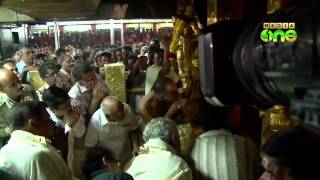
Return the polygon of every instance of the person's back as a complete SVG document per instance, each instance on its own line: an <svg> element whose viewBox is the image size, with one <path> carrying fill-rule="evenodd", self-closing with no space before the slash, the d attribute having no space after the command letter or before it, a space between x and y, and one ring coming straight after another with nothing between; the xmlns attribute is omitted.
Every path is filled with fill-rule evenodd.
<svg viewBox="0 0 320 180"><path fill-rule="evenodd" d="M71 179L71 174L65 162L61 157L59 152L50 144L54 136L54 125L50 119L43 103L39 102L25 102L16 105L10 119L14 130L12 133L7 145L2 148L0 152L0 167L4 169L12 175L13 175L15 179L28 180L35 180L39 179L50 180L67 180Z"/></svg>
<svg viewBox="0 0 320 180"><path fill-rule="evenodd" d="M167 179L174 180L192 180L192 173L188 165L182 158L177 155L180 151L180 143L178 131L175 123L171 120L164 118L155 118L148 123L145 128L143 134L143 138L146 143L140 148L138 155L132 161L127 164L126 168L126 172L130 174L134 179L139 180L144 180L148 179L157 180L163 180Z"/></svg>
<svg viewBox="0 0 320 180"><path fill-rule="evenodd" d="M195 169L194 173L195 179L212 179L225 180L229 179L236 180L254 180L257 174L256 174L258 162L257 152L255 146L251 140L247 138L232 134L232 133L226 130L220 129L222 130L213 130L205 132L196 139L195 144L190 154L193 168Z"/></svg>
<svg viewBox="0 0 320 180"><path fill-rule="evenodd" d="M127 171L130 174L134 177L134 179L140 180L151 179L155 180L176 179L192 179L191 172L186 162L180 157L175 154L173 149L166 143L159 139L150 139L144 146L144 148L138 156L134 160Z"/></svg>
<svg viewBox="0 0 320 180"><path fill-rule="evenodd" d="M85 175L87 180L133 180L132 176L126 173L122 172L121 171L119 162L114 159L112 153L108 149L101 147L97 146L95 147L89 148L87 151L85 160L83 164L82 170L84 175Z"/></svg>
<svg viewBox="0 0 320 180"><path fill-rule="evenodd" d="M11 138L8 142L8 144L3 147L0 152L0 166L5 168L11 174L17 179L28 179L32 180L37 179L41 179L45 178L47 180L51 179L54 180L59 180L63 178L68 178L69 174L65 174L67 167L65 164L58 151L41 137L33 135L30 133L23 131L14 131L11 136ZM37 167L42 166L41 173ZM52 172L53 168L57 172ZM34 139L31 142L30 139Z"/></svg>
<svg viewBox="0 0 320 180"><path fill-rule="evenodd" d="M228 119L230 116L230 109L227 107L213 107L207 104L202 108L202 112L198 124L193 124L194 132L197 132L198 136L192 149L190 152L190 166L192 167L195 179L203 179L226 180L230 179L235 180L252 180L256 179L258 175L257 173L259 165L258 158L258 152L253 142L248 138L233 134L231 131L227 130L229 126Z"/></svg>

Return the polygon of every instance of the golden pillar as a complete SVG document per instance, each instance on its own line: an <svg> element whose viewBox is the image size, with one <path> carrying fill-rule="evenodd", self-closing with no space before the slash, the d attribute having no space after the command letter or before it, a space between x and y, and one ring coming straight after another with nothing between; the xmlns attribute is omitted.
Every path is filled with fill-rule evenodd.
<svg viewBox="0 0 320 180"><path fill-rule="evenodd" d="M280 105L276 105L271 108L263 111L260 111L260 116L262 119L262 125L261 136L262 140L261 143L262 145L273 135L277 133L282 130L295 126L295 122L294 121L291 117L286 107Z"/></svg>

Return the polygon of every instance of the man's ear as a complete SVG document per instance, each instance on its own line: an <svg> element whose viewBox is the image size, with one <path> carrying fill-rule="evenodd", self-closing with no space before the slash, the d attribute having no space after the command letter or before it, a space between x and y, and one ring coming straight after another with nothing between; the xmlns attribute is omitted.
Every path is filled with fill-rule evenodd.
<svg viewBox="0 0 320 180"><path fill-rule="evenodd" d="M37 123L35 119L29 119L28 122L28 128L33 131L36 129L37 129Z"/></svg>
<svg viewBox="0 0 320 180"><path fill-rule="evenodd" d="M109 170L111 167L110 162L104 157L102 157L102 162L104 167Z"/></svg>

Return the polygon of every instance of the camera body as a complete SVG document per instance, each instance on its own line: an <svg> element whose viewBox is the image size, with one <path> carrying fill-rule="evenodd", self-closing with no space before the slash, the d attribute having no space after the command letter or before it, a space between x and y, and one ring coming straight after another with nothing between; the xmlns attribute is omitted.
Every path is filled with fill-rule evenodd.
<svg viewBox="0 0 320 180"><path fill-rule="evenodd" d="M210 103L221 106L227 105L244 104L251 104L263 109L269 108L275 105L283 105L289 107L293 116L300 120L317 127L320 127L320 16L320 3L314 3L303 7L286 9L282 10L270 15L258 23L249 23L242 20L221 22L211 26L199 37L199 61L201 85L201 89L203 94ZM283 26L287 23L293 23L295 28L291 28ZM272 23L273 27L266 28L266 23Z"/></svg>

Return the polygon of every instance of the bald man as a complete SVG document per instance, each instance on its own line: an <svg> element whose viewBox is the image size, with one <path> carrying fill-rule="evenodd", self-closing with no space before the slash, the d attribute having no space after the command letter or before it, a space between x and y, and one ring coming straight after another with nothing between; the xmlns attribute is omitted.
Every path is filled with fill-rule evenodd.
<svg viewBox="0 0 320 180"><path fill-rule="evenodd" d="M138 135L139 129L139 125L137 120L130 106L126 104L121 102L114 97L109 96L104 99L103 100L100 107L93 115L90 122L87 133L86 137L85 142L86 147L100 146L110 150L114 158L115 159L122 163L124 163L132 157L132 152L137 152L139 146Z"/></svg>
<svg viewBox="0 0 320 180"><path fill-rule="evenodd" d="M9 70L5 69L0 69L0 147L1 147L6 144L7 140L8 140L11 133L11 129L9 125L9 115L12 110L13 105L17 102L21 102L23 95L23 89L21 84L16 74L13 72Z"/></svg>

